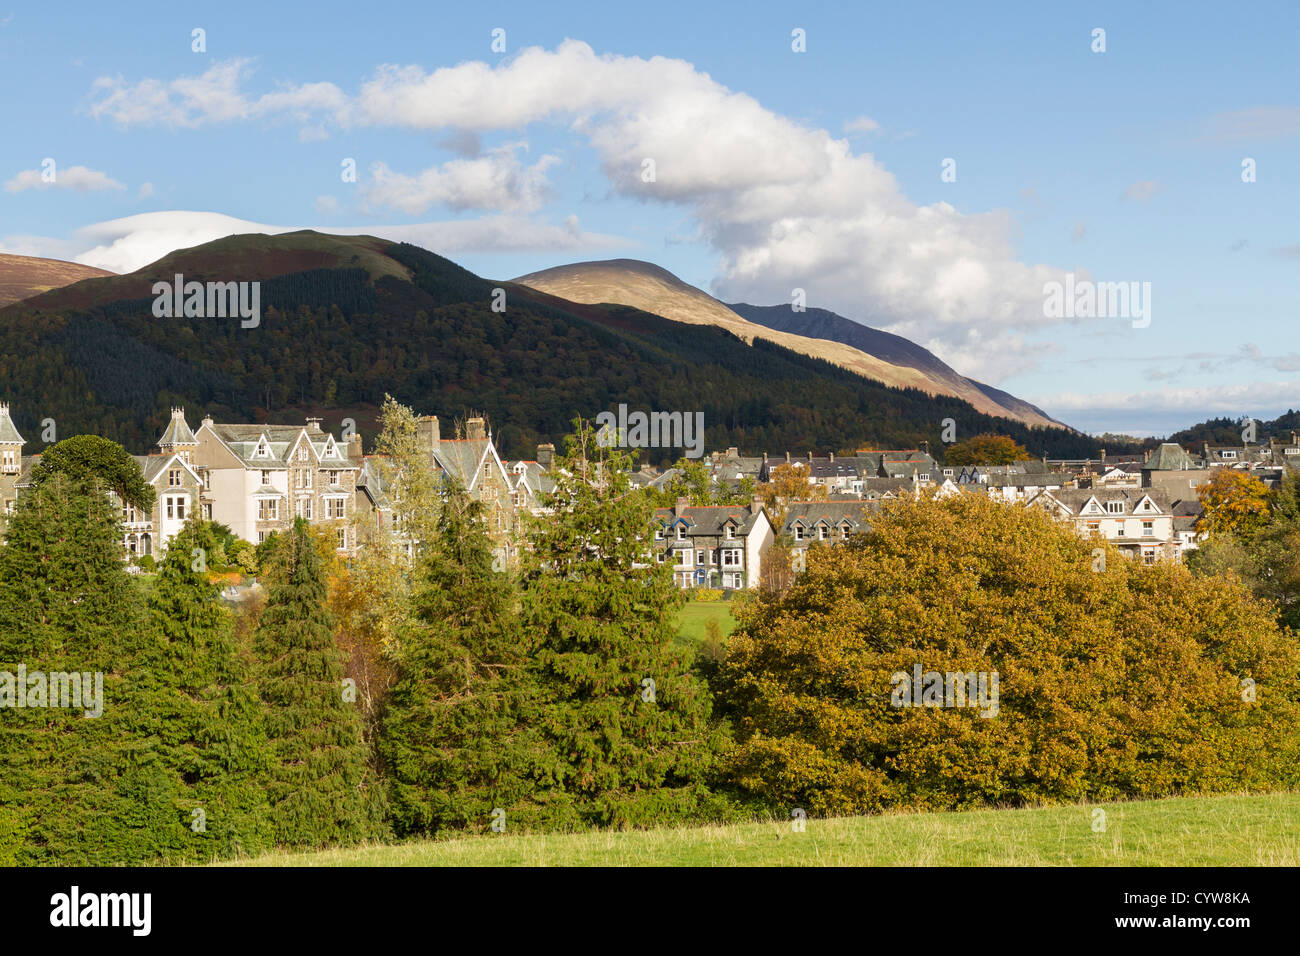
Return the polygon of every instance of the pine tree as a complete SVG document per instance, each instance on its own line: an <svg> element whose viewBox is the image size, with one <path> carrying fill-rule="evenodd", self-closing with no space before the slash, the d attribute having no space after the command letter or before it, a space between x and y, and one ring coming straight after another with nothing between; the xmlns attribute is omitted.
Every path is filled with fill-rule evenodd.
<svg viewBox="0 0 1300 956"><path fill-rule="evenodd" d="M171 541L148 600L150 627L137 678L146 703L139 708L140 729L157 741L161 758L178 777L177 815L183 826L183 839L172 849L177 855L201 859L257 852L269 843L262 775L267 768L264 724L256 688L235 644L232 616L219 602L220 586L208 580L207 561L217 542L210 524L192 518Z"/></svg>
<svg viewBox="0 0 1300 956"><path fill-rule="evenodd" d="M267 789L273 838L278 845L319 846L356 841L373 835L380 802L369 773L355 701L346 700L342 656L333 642L333 620L326 603L327 589L320 556L313 544L307 523L298 518L282 545L283 572L271 588L258 627L259 687L267 712L267 733L272 763Z"/></svg>
<svg viewBox="0 0 1300 956"><path fill-rule="evenodd" d="M537 759L536 704L518 624L515 588L507 574L493 570L492 544L485 523L483 506L458 487L451 487L441 510L442 519L421 553L412 603L413 621L399 634L399 674L385 710L380 747L391 782L392 813L398 833L434 833L456 829L483 830L496 820L530 829L544 821L545 811L534 799L538 788L532 776Z"/></svg>
<svg viewBox="0 0 1300 956"><path fill-rule="evenodd" d="M4 546L0 548L0 673L0 804L5 810L8 846L0 854L24 863L98 866L154 859L159 838L171 825L172 782L149 741L131 734L128 721L136 704L133 684L125 678L138 652L140 605L137 588L124 569L118 512L105 487L95 479L53 474L22 497L6 525ZM30 691L33 675L81 674L82 707L54 706L50 696L37 706L17 707L17 695ZM20 667L28 674L28 687L17 686ZM87 689L95 699L93 705L83 696Z"/></svg>
<svg viewBox="0 0 1300 956"><path fill-rule="evenodd" d="M653 509L645 496L630 489L628 456L615 450L599 448L591 426L580 423L556 472L556 489L549 502L555 513L533 523L525 560L522 620L532 646L531 663L544 694L542 725L558 758L550 770L554 788L565 795L577 820L596 824L645 825L687 818L705 811L708 794L704 781L725 738L711 719L708 689L689 673L689 662L672 644L680 596L667 565L656 564L647 554Z"/></svg>

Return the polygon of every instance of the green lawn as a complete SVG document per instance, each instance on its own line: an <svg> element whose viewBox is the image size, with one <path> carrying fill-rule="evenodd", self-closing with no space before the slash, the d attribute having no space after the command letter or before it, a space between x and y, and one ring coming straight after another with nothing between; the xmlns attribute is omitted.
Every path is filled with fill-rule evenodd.
<svg viewBox="0 0 1300 956"><path fill-rule="evenodd" d="M805 832L794 832L788 822L622 832L606 831L556 835L490 835L300 854L271 854L247 861L243 865L371 866L794 865L1063 865L1067 866L1300 865L1300 793L1244 796L1236 795L1096 805L1106 811L1105 832L1093 831L1094 805L934 814L905 814L806 821Z"/></svg>
<svg viewBox="0 0 1300 956"><path fill-rule="evenodd" d="M717 620L723 636L727 636L736 628L736 621L732 615L730 602L725 601L707 602L690 600L680 609L678 617L678 639L695 647L706 638L706 622L711 619Z"/></svg>

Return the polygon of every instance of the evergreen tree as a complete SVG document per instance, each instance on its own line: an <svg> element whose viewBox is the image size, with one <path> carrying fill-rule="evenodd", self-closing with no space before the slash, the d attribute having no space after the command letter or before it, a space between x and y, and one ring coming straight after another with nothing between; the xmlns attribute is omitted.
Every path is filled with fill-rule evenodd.
<svg viewBox="0 0 1300 956"><path fill-rule="evenodd" d="M344 685L342 656L335 645L321 558L304 519L297 519L277 552L284 569L272 586L258 625L259 686L266 708L267 733L272 762L267 789L273 838L278 845L313 846L352 842L375 834L380 802L368 772L359 714Z"/></svg>
<svg viewBox="0 0 1300 956"><path fill-rule="evenodd" d="M622 826L645 825L688 817L705 811L705 779L725 736L711 720L708 689L689 673L689 662L672 644L680 592L672 582L670 566L653 562L647 551L653 511L647 497L630 489L627 454L599 447L592 427L580 422L556 471L556 488L549 501L554 513L534 522L525 559L522 620L532 646L531 663L543 691L542 727L559 759L546 770L556 793L551 802L558 807L566 800L573 820Z"/></svg>
<svg viewBox="0 0 1300 956"><path fill-rule="evenodd" d="M505 573L494 571L492 548L481 503L470 499L463 489L454 485L449 491L432 539L421 552L412 602L413 620L399 634L398 677L385 710L380 747L391 781L392 812L398 833L433 832L454 829L485 830L493 821L493 810L505 811L505 825L530 828L545 822L544 804L532 799L538 788L531 777L539 752L536 724L536 698L518 625L515 585Z"/></svg>
<svg viewBox="0 0 1300 956"><path fill-rule="evenodd" d="M139 710L141 730L156 740L163 761L178 777L177 816L184 828L183 838L174 849L180 855L200 859L256 852L268 844L265 797L260 786L266 768L265 735L259 700L245 661L240 656L234 640L233 617L219 602L220 586L209 580L206 563L218 544L211 525L193 518L171 540L148 600L150 627L137 678L144 704Z"/></svg>
<svg viewBox="0 0 1300 956"><path fill-rule="evenodd" d="M171 826L172 781L148 740L131 735L128 721L137 703L126 674L138 652L140 605L137 589L124 568L118 511L101 481L55 473L21 498L5 529L5 543L0 549L0 796L8 847L0 847L0 855L22 863L100 866L153 859L158 836ZM55 674L72 675L81 697L81 707L65 706L76 700L71 683L63 684L54 700ZM48 692L39 700L31 696L43 682Z"/></svg>

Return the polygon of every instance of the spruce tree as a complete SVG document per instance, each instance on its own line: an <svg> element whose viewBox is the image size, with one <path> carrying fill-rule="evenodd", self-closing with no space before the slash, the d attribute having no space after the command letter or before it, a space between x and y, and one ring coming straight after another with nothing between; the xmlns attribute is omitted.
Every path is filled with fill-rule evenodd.
<svg viewBox="0 0 1300 956"><path fill-rule="evenodd" d="M172 827L173 782L150 743L130 732L131 716L137 705L133 684L126 678L139 651L140 596L124 565L118 509L100 480L54 474L21 497L5 528L5 543L0 549L0 765L0 806L4 806L8 847L0 847L0 854L26 864L103 865L138 862L155 858L160 837ZM40 702L31 699L33 677L51 687L55 674L73 674L96 699L92 704L82 697L82 707L53 706L52 694ZM20 667L27 674L27 687L19 686ZM18 694L28 706L16 707Z"/></svg>
<svg viewBox="0 0 1300 956"><path fill-rule="evenodd" d="M210 524L192 518L171 541L148 599L150 625L136 680L147 703L138 710L140 729L155 739L162 759L178 776L177 815L183 825L183 839L170 850L179 856L202 859L256 853L267 845L266 803L260 775L266 770L265 733L260 703L248 669L235 644L232 614L219 603L220 587L208 578L206 562L218 543Z"/></svg>
<svg viewBox="0 0 1300 956"><path fill-rule="evenodd" d="M298 518L277 552L283 568L272 585L258 627L259 687L266 709L266 728L272 764L266 789L274 842L290 846L318 846L356 841L374 835L379 803L368 769L356 703L345 699L342 656L333 640L334 621L326 603L327 591L322 559L313 544L307 522Z"/></svg>
<svg viewBox="0 0 1300 956"><path fill-rule="evenodd" d="M562 793L577 821L621 826L648 825L682 819L707 811L708 792L704 783L725 738L712 719L708 689L689 672L689 660L672 645L680 596L667 565L656 563L649 554L652 507L646 496L630 488L630 458L616 449L600 448L591 427L581 422L556 470L556 487L548 502L555 512L533 522L525 557L522 622L531 644L531 665L543 690L542 726L555 751L553 805L560 806Z"/></svg>
<svg viewBox="0 0 1300 956"><path fill-rule="evenodd" d="M398 677L387 703L379 744L389 778L393 819L398 833L436 833L448 830L485 830L496 820L528 829L544 821L544 811L534 798L538 789L532 776L537 759L536 704L518 624L515 587L506 573L494 571L492 548L481 503L470 499L461 487L451 487L429 541L421 551L411 604L413 620L399 632Z"/></svg>

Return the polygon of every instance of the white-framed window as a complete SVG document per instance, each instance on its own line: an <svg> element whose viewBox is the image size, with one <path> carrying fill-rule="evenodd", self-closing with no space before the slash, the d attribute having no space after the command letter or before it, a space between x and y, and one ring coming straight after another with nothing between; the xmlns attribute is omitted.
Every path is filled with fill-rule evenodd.
<svg viewBox="0 0 1300 956"><path fill-rule="evenodd" d="M732 567L738 567L742 565L742 552L738 549L725 549L721 551L721 566L725 568Z"/></svg>
<svg viewBox="0 0 1300 956"><path fill-rule="evenodd" d="M725 535L726 539L730 540L735 538L735 527L731 525L728 525L725 530Z"/></svg>
<svg viewBox="0 0 1300 956"><path fill-rule="evenodd" d="M1126 537L1126 532L1125 523L1122 521L1117 523L1116 530L1116 537Z"/></svg>
<svg viewBox="0 0 1300 956"><path fill-rule="evenodd" d="M345 525L337 529L337 533L338 549L343 550L347 548L347 529Z"/></svg>
<svg viewBox="0 0 1300 956"><path fill-rule="evenodd" d="M795 541L800 542L805 539L803 526L799 524L795 524L793 527L793 536Z"/></svg>
<svg viewBox="0 0 1300 956"><path fill-rule="evenodd" d="M686 539L686 531L685 526L679 525L677 528L677 540L681 541Z"/></svg>
<svg viewBox="0 0 1300 956"><path fill-rule="evenodd" d="M166 518L170 520L185 520L186 498L179 496L167 496L165 499L165 510Z"/></svg>
<svg viewBox="0 0 1300 956"><path fill-rule="evenodd" d="M265 542L267 534L264 530L259 530L257 533L258 543L260 544Z"/></svg>
<svg viewBox="0 0 1300 956"><path fill-rule="evenodd" d="M272 499L260 499L258 503L259 505L258 516L259 520L278 520L278 500Z"/></svg>
<svg viewBox="0 0 1300 956"><path fill-rule="evenodd" d="M662 541L664 538L664 534L662 526L656 528L654 533L654 537L656 541Z"/></svg>
<svg viewBox="0 0 1300 956"><path fill-rule="evenodd" d="M345 499L339 498L332 498L327 500L327 517L331 519L343 518L345 515Z"/></svg>
<svg viewBox="0 0 1300 956"><path fill-rule="evenodd" d="M701 566L705 564L706 553L706 549L698 549L696 552L696 564Z"/></svg>
<svg viewBox="0 0 1300 956"><path fill-rule="evenodd" d="M818 527L818 539L823 541L829 539L829 528L823 524Z"/></svg>
<svg viewBox="0 0 1300 956"><path fill-rule="evenodd" d="M339 486L341 473L337 470L331 470L329 473L329 484L332 486Z"/></svg>
<svg viewBox="0 0 1300 956"><path fill-rule="evenodd" d="M3 451L3 467L5 471L14 471L18 470L17 457L16 451L12 449L7 449Z"/></svg>
<svg viewBox="0 0 1300 956"><path fill-rule="evenodd" d="M1142 532L1144 536L1152 536L1154 533L1154 521L1142 521Z"/></svg>
<svg viewBox="0 0 1300 956"><path fill-rule="evenodd" d="M271 484L271 470L261 470L261 484L264 486Z"/></svg>
<svg viewBox="0 0 1300 956"><path fill-rule="evenodd" d="M170 469L168 475L168 487L177 487L181 486L181 469Z"/></svg>
<svg viewBox="0 0 1300 956"><path fill-rule="evenodd" d="M204 521L212 521L212 503L206 503L201 505L201 513Z"/></svg>
<svg viewBox="0 0 1300 956"><path fill-rule="evenodd" d="M1124 501L1108 501L1106 504L1106 512L1112 514L1124 514Z"/></svg>
<svg viewBox="0 0 1300 956"><path fill-rule="evenodd" d="M308 450L306 446L300 446L298 454L298 459L300 462L304 462L308 460Z"/></svg>
<svg viewBox="0 0 1300 956"><path fill-rule="evenodd" d="M1221 457L1226 460L1235 460L1238 456L1236 450L1223 450L1221 453Z"/></svg>
<svg viewBox="0 0 1300 956"><path fill-rule="evenodd" d="M678 567L690 567L692 551L688 549L683 549L679 551L678 558Z"/></svg>
<svg viewBox="0 0 1300 956"><path fill-rule="evenodd" d="M842 540L848 540L852 533L851 526L847 523L841 525L841 536Z"/></svg>
<svg viewBox="0 0 1300 956"><path fill-rule="evenodd" d="M662 564L665 562L665 553L661 551L656 554L657 563Z"/></svg>
<svg viewBox="0 0 1300 956"><path fill-rule="evenodd" d="M303 500L302 517L308 520L313 520L313 500L309 498Z"/></svg>

